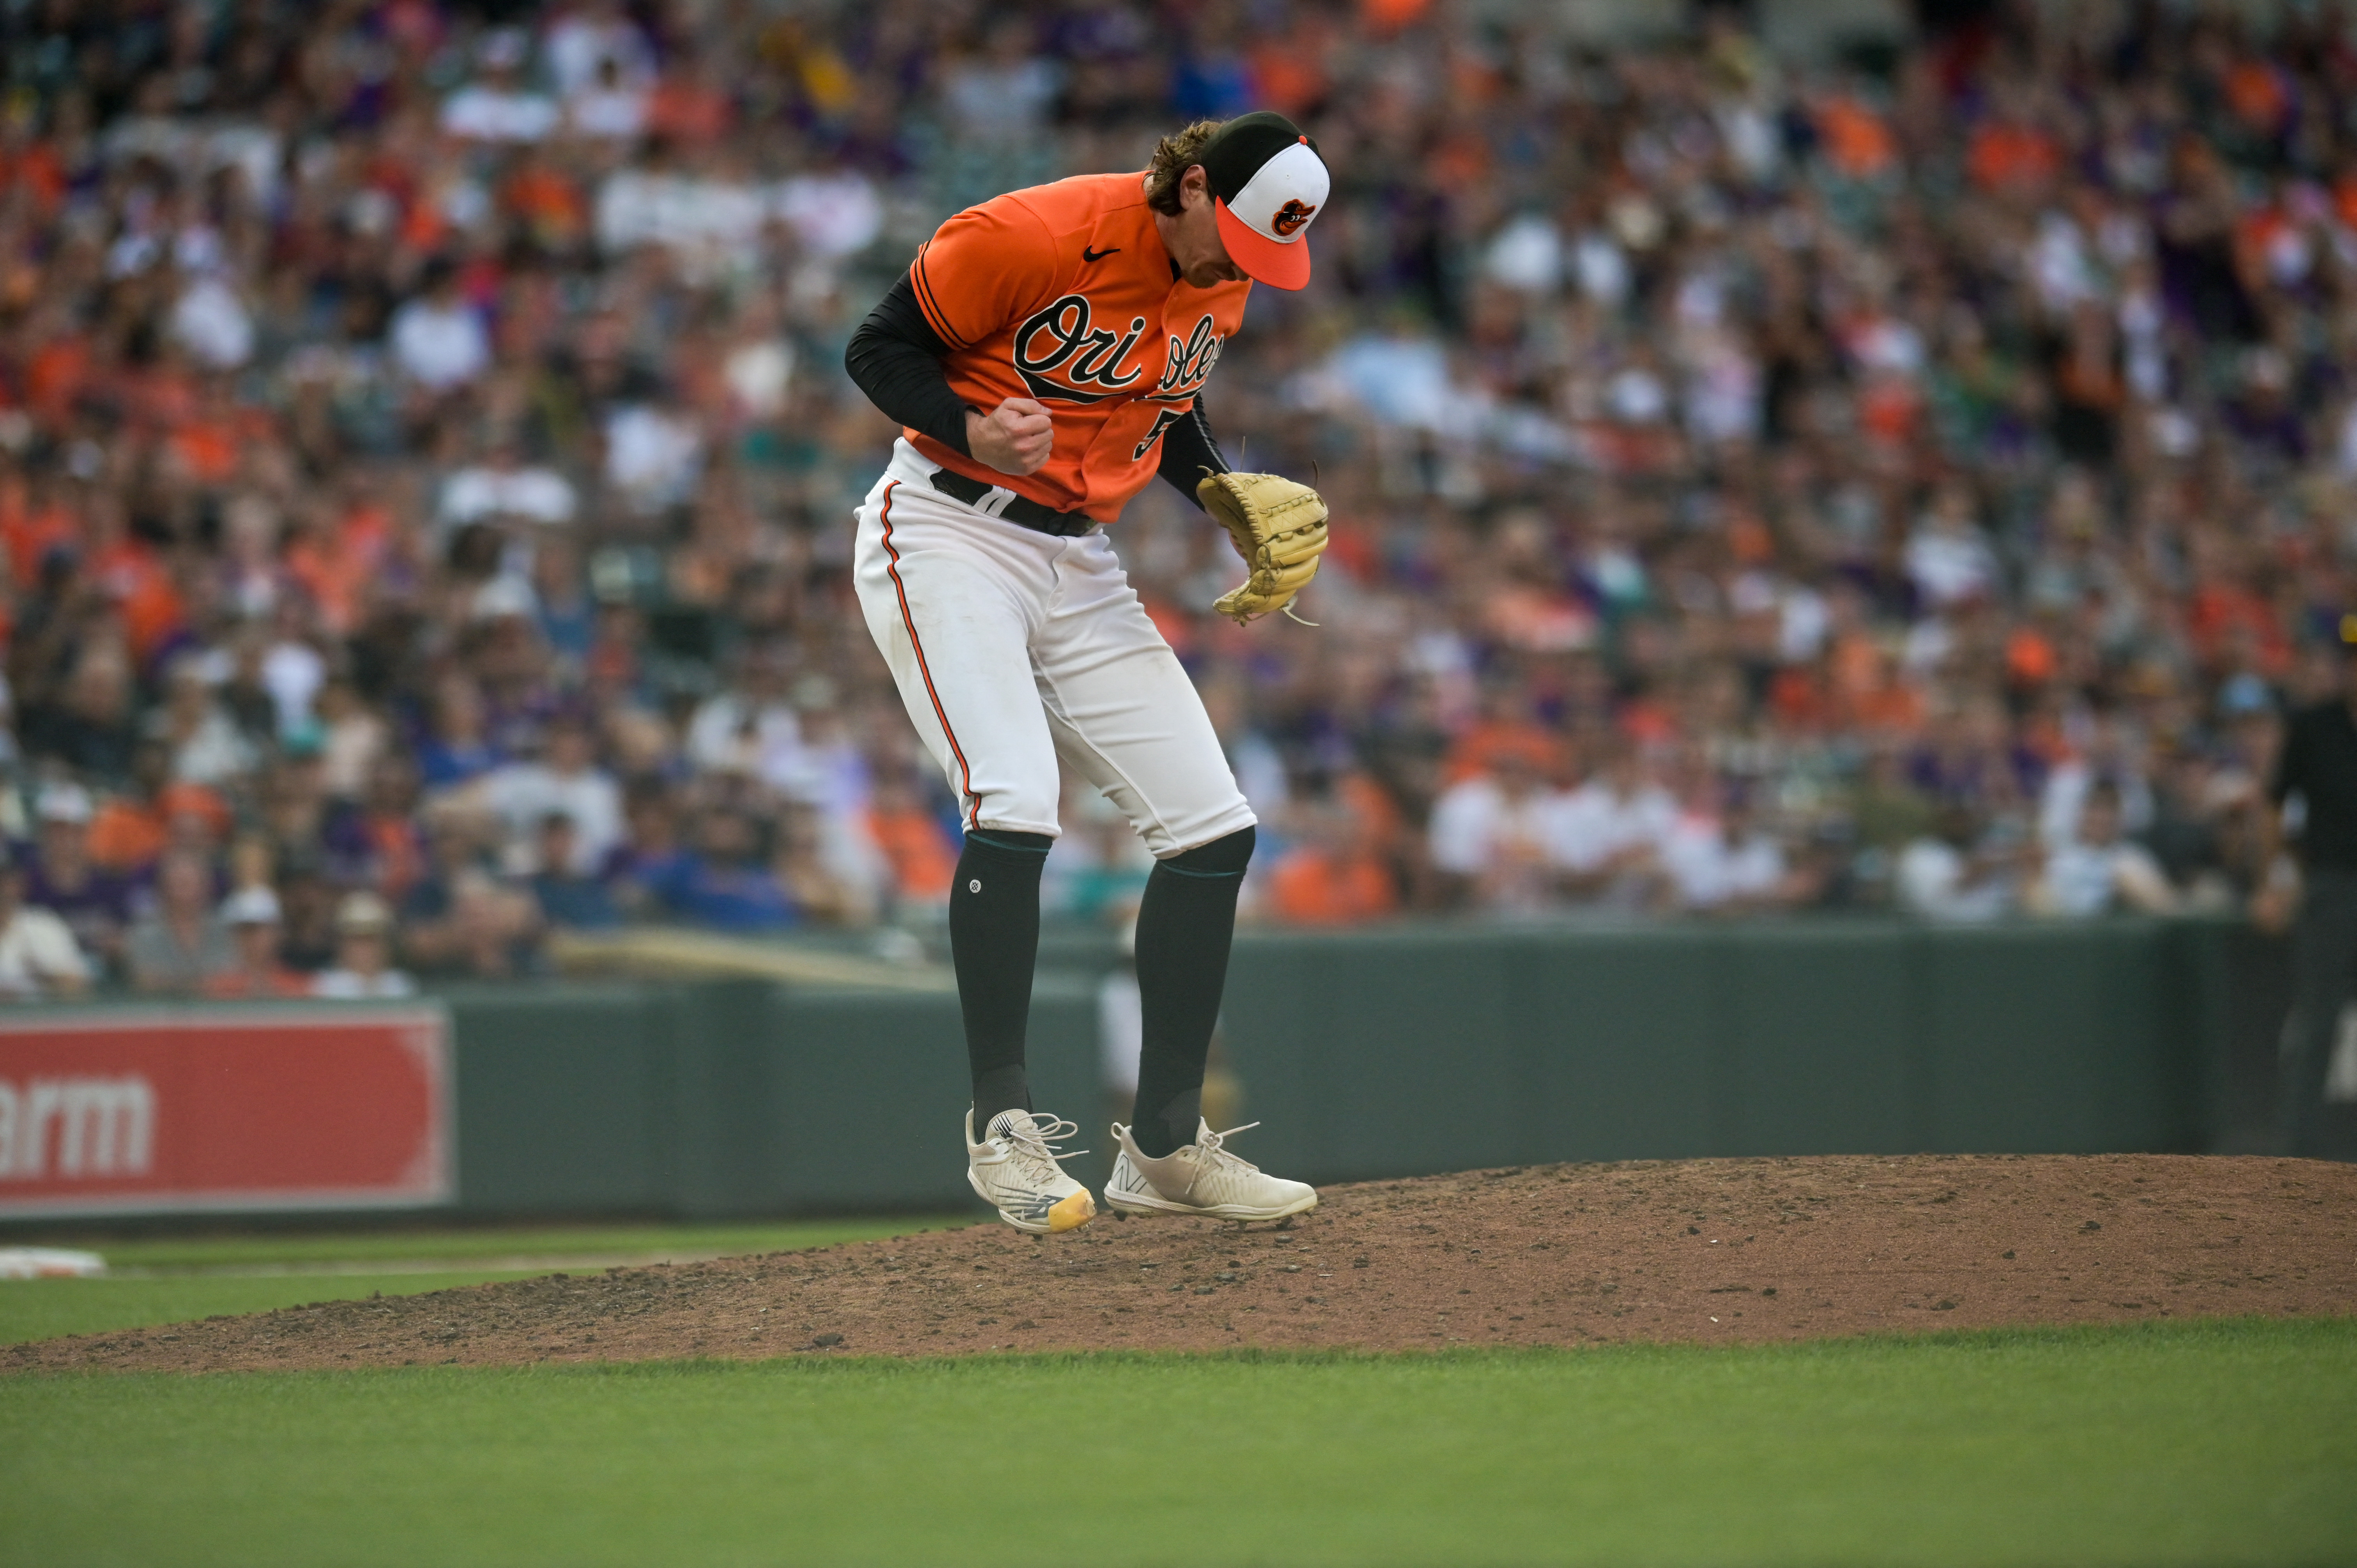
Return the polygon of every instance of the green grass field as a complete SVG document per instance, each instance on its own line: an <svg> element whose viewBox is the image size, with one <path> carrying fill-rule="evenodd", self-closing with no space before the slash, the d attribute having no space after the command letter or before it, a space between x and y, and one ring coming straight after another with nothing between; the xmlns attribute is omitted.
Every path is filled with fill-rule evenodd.
<svg viewBox="0 0 2357 1568"><path fill-rule="evenodd" d="M2357 1558L2357 1321L2220 1323L1838 1341L1770 1348L1629 1348L1410 1357L1041 1357L909 1363L854 1359L201 1377L80 1375L0 1379L0 1561L84 1564L941 1563L987 1557L1045 1564L1933 1563L2317 1563Z"/></svg>
<svg viewBox="0 0 2357 1568"><path fill-rule="evenodd" d="M41 1238L38 1243L99 1251L112 1268L133 1271L131 1277L0 1282L0 1344L79 1333L100 1332L334 1300L415 1293L546 1273L587 1258L647 1261L797 1250L974 1222L971 1218L919 1217L830 1220L771 1225L497 1228L174 1237L169 1239Z"/></svg>

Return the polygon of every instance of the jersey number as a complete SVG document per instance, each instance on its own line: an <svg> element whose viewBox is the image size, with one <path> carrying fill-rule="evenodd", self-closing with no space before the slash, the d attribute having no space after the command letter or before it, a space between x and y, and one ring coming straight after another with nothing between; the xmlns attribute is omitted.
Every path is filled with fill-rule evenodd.
<svg viewBox="0 0 2357 1568"><path fill-rule="evenodd" d="M1142 461L1161 437L1166 430L1184 418L1189 411L1175 410L1165 408L1157 412L1155 422L1133 452L1132 461Z"/></svg>

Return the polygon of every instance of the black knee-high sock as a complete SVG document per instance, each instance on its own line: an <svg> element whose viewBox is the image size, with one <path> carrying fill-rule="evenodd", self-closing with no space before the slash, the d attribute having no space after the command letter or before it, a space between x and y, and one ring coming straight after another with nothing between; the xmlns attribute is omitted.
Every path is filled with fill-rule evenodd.
<svg viewBox="0 0 2357 1568"><path fill-rule="evenodd" d="M1051 840L1046 835L978 829L967 834L949 902L949 928L972 1078L974 1136L984 1137L991 1118L1010 1108L1030 1109L1025 1062L1026 1034L1039 940L1040 877Z"/></svg>
<svg viewBox="0 0 2357 1568"><path fill-rule="evenodd" d="M1195 1140L1206 1058L1218 1019L1232 936L1238 892L1257 835L1249 828L1157 863L1148 879L1139 911L1135 943L1143 1036L1132 1136L1144 1155L1158 1158Z"/></svg>

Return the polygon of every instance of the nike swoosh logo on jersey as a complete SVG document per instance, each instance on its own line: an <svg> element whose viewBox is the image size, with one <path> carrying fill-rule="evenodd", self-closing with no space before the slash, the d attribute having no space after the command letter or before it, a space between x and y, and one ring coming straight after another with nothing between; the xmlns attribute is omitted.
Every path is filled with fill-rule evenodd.
<svg viewBox="0 0 2357 1568"><path fill-rule="evenodd" d="M1086 263L1091 263L1119 252L1121 248L1115 247L1101 251L1096 251L1090 247L1084 245L1082 260Z"/></svg>

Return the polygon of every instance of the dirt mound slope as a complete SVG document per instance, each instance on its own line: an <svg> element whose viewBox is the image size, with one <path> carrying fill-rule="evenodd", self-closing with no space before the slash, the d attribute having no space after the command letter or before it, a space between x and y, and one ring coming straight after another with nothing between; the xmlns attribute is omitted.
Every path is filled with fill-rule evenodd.
<svg viewBox="0 0 2357 1568"><path fill-rule="evenodd" d="M768 1257L533 1280L389 1299L327 1304L160 1328L0 1348L0 1369L240 1369L830 1354L936 1355L1017 1349L1302 1348L1433 1348L1453 1344L1768 1341L1877 1331L2218 1315L2357 1313L2357 1166L2282 1159L2124 1155L1776 1158L1527 1167L1328 1188L1319 1208L1282 1229L1182 1219L1100 1220L1073 1235L1033 1240L999 1224Z"/></svg>

